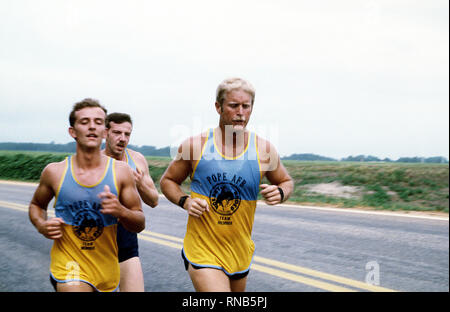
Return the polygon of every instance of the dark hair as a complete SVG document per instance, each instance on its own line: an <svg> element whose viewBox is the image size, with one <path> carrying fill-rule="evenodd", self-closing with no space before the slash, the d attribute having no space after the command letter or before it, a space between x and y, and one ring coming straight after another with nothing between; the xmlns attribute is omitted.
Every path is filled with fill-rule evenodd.
<svg viewBox="0 0 450 312"><path fill-rule="evenodd" d="M107 116L105 121L106 127L108 130L110 127L110 122L112 122L120 124L125 122L129 122L132 126L132 121L131 116L125 113L121 113L115 112L116 113L112 113Z"/></svg>
<svg viewBox="0 0 450 312"><path fill-rule="evenodd" d="M101 108L107 115L107 109L101 105L100 104L97 100L89 98L87 98L83 100L74 104L71 112L69 116L69 122L71 127L73 127L75 123L76 119L75 113L80 110L87 107L97 107Z"/></svg>

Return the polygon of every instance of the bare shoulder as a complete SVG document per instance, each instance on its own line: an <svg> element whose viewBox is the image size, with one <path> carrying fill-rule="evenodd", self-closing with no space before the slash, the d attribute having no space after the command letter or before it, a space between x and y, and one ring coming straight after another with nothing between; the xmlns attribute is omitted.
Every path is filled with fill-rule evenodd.
<svg viewBox="0 0 450 312"><path fill-rule="evenodd" d="M59 185L64 174L68 167L68 163L67 158L60 162L49 163L42 171L38 187L35 190L31 203L30 207L36 206L42 209L46 210L48 204L53 196L57 193Z"/></svg>
<svg viewBox="0 0 450 312"><path fill-rule="evenodd" d="M202 153L202 149L208 137L208 132L203 132L195 136L192 136L183 141L179 147L177 156L176 156L175 160L181 160L194 161L200 159Z"/></svg>
<svg viewBox="0 0 450 312"><path fill-rule="evenodd" d="M267 139L263 138L258 135L256 135L257 144L259 156L265 159L268 156L278 156L278 152L274 145L269 141Z"/></svg>
<svg viewBox="0 0 450 312"><path fill-rule="evenodd" d="M271 142L266 139L256 135L257 144L259 159L261 166L262 171L266 172L267 171L271 171L277 168L279 160L279 155L277 150Z"/></svg>
<svg viewBox="0 0 450 312"><path fill-rule="evenodd" d="M64 171L67 165L68 158L65 158L65 159L59 162L54 162L47 164L47 165L44 169L44 171L52 172L56 172L56 173L60 171Z"/></svg>
<svg viewBox="0 0 450 312"><path fill-rule="evenodd" d="M41 174L40 181L40 185L44 186L44 185L54 189L55 190L57 189L62 176L68 167L68 160L67 158L62 161L50 163L46 165Z"/></svg>
<svg viewBox="0 0 450 312"><path fill-rule="evenodd" d="M133 157L135 159L140 159L144 158L145 159L144 155L141 153L137 151L133 150L129 148L127 148L128 151L132 158Z"/></svg>
<svg viewBox="0 0 450 312"><path fill-rule="evenodd" d="M130 180L132 180L133 176L132 170L130 166L125 162L116 160L115 162L114 160L114 168L116 176L117 181L119 185Z"/></svg>
<svg viewBox="0 0 450 312"><path fill-rule="evenodd" d="M141 153L137 151L130 149L128 149L128 151L130 155L133 159L134 160L141 166L138 167L143 167L148 166L147 160L146 160L145 156Z"/></svg>
<svg viewBox="0 0 450 312"><path fill-rule="evenodd" d="M114 165L115 175L117 186L119 190L120 193L123 189L135 184L131 167L125 162L121 161L114 161Z"/></svg>
<svg viewBox="0 0 450 312"><path fill-rule="evenodd" d="M118 160L114 161L116 173L118 175L126 175L131 174L132 169L131 168L127 163L122 161L116 161Z"/></svg>

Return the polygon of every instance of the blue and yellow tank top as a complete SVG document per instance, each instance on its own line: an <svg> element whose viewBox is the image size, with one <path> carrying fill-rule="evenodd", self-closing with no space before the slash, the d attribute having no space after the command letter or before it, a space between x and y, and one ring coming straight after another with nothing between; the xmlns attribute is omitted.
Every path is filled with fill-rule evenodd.
<svg viewBox="0 0 450 312"><path fill-rule="evenodd" d="M115 175L115 159L109 158L103 175L99 182L93 185L84 185L77 181L73 171L73 159L71 155L66 160L66 166L55 198L55 216L64 219L62 238L55 240L51 252L51 258L50 271L53 278L58 282L81 281L89 284L99 291L113 291L117 289L120 279L120 272L118 260L118 249L116 240L117 224L117 219L110 215L105 215L100 212L101 206L101 200L97 195L103 191L105 184L109 186L112 193L118 196L118 190Z"/></svg>
<svg viewBox="0 0 450 312"><path fill-rule="evenodd" d="M128 149L126 147L125 151L126 159L127 164L134 170L132 171L137 171L137 167L136 163L129 153Z"/></svg>
<svg viewBox="0 0 450 312"><path fill-rule="evenodd" d="M227 275L231 275L245 272L249 270L255 248L251 236L261 175L260 166L257 149L256 134L248 133L248 143L242 154L234 158L227 157L221 154L215 143L215 130L211 129L208 134L208 138L204 144L201 158L197 163L191 176L191 197L204 199L209 203L210 211L205 213L199 218L189 216L183 250L184 255L189 262L200 267L211 267L223 270Z"/></svg>

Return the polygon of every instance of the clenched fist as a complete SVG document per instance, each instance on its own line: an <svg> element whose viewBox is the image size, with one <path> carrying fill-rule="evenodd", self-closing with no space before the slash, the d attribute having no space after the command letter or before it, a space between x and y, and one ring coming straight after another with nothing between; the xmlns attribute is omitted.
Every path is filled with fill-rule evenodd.
<svg viewBox="0 0 450 312"><path fill-rule="evenodd" d="M117 218L120 218L124 209L126 209L121 204L117 196L112 193L111 193L110 189L108 185L105 185L104 190L104 191L98 194L98 197L102 199L101 203L102 207L103 208L99 211L102 213L111 215Z"/></svg>

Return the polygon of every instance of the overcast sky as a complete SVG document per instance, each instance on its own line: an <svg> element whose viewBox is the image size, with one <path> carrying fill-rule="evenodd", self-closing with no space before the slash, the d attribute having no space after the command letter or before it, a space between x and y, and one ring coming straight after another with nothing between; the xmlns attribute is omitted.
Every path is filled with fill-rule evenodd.
<svg viewBox="0 0 450 312"><path fill-rule="evenodd" d="M218 124L218 116L214 107L216 87L224 78L238 76L249 80L256 88L255 104L249 127L273 142L282 156L294 153L312 153L337 158L362 154L395 159L404 156L449 156L449 0L384 0L318 0L238 0L92 1L50 1L0 0L0 142L66 143L73 140L68 133L68 115L74 103L86 97L98 99L110 111L128 112L134 119L134 129L130 144L162 147L176 144L182 139Z"/></svg>

